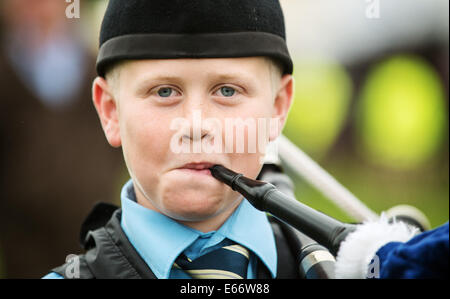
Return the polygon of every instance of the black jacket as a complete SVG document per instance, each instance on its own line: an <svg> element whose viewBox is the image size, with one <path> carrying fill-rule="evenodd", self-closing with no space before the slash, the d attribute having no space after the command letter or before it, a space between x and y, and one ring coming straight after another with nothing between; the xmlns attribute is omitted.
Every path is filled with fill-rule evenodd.
<svg viewBox="0 0 450 299"><path fill-rule="evenodd" d="M101 203L96 206L84 222L81 231L80 240L86 253L78 256L79 266L79 278L84 279L156 279L155 275L135 249L126 236L120 225L121 209L110 204ZM301 278L298 260L301 244L295 239L295 233L292 228L278 221L274 217L269 218L275 237L277 252L277 278ZM66 278L71 278L71 270L72 262L68 261L67 263L51 270ZM257 279L271 279L270 272L260 260L257 266Z"/></svg>

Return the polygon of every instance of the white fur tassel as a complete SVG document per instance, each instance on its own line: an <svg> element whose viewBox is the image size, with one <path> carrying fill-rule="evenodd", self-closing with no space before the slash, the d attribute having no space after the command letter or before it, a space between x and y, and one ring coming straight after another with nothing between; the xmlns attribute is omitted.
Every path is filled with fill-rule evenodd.
<svg viewBox="0 0 450 299"><path fill-rule="evenodd" d="M367 278L369 266L376 253L381 247L390 242L406 242L419 232L419 230L411 227L402 222L395 222L391 224L383 213L377 221L366 222L361 225L343 241L336 257L335 270L335 277L339 279L363 279Z"/></svg>

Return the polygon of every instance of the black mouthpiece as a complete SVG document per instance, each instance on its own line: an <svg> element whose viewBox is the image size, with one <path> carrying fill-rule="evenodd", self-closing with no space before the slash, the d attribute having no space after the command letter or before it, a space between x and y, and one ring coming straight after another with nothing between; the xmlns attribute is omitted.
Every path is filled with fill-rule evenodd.
<svg viewBox="0 0 450 299"><path fill-rule="evenodd" d="M264 206L264 200L260 200L266 197L264 196L271 190L276 190L275 186L265 182L253 180L220 165L216 165L212 167L211 166L210 170L213 177L229 186L235 191L239 192L241 194L255 207L260 210L265 211L267 207Z"/></svg>
<svg viewBox="0 0 450 299"><path fill-rule="evenodd" d="M210 168L211 173L215 178L231 187L233 183L234 180L239 177L243 174L239 174L229 169L224 167L221 165L215 165Z"/></svg>
<svg viewBox="0 0 450 299"><path fill-rule="evenodd" d="M354 225L345 224L335 219L317 211L303 204L279 191L276 187L269 183L261 181L253 180L220 165L215 165L209 169L213 177L229 186L234 190L241 194L256 208L262 211L268 212L277 218L296 228L312 238L316 241L329 249L332 253L336 255L340 244L348 234L355 229Z"/></svg>

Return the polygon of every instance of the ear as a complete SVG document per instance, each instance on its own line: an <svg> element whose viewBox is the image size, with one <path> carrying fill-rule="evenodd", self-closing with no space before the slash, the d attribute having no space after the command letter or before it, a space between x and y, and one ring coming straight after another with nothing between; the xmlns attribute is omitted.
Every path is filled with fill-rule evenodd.
<svg viewBox="0 0 450 299"><path fill-rule="evenodd" d="M97 76L93 83L92 94L93 102L100 119L103 130L110 145L114 147L120 147L121 145L119 122L118 106L110 87L105 79Z"/></svg>
<svg viewBox="0 0 450 299"><path fill-rule="evenodd" d="M269 140L274 141L281 133L285 125L289 110L291 106L293 100L294 90L294 79L292 75L284 75L281 80L279 89L275 96L274 105L274 109L272 117L273 119L277 119L279 121L271 122L270 127L270 135Z"/></svg>

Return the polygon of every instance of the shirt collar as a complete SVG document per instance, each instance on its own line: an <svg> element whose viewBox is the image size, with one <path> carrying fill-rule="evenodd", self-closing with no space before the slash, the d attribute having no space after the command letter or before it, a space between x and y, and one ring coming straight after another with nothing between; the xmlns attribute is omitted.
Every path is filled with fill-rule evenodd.
<svg viewBox="0 0 450 299"><path fill-rule="evenodd" d="M132 244L157 277L162 278L169 278L170 272L175 259L199 237L206 234L181 224L162 214L139 205L136 201L132 180L129 180L123 187L121 192L122 214L121 226ZM272 277L276 277L277 261L277 255L274 236L266 215L252 206L247 200L243 200L239 206L216 233L220 234L229 239L246 247L255 253L267 267L271 273Z"/></svg>
<svg viewBox="0 0 450 299"><path fill-rule="evenodd" d="M257 255L270 271L274 279L276 277L277 269L277 254L274 235L270 224L265 213L260 211L255 208L245 199L243 199L240 205L219 230L221 232L229 239L244 246L252 251Z"/></svg>

